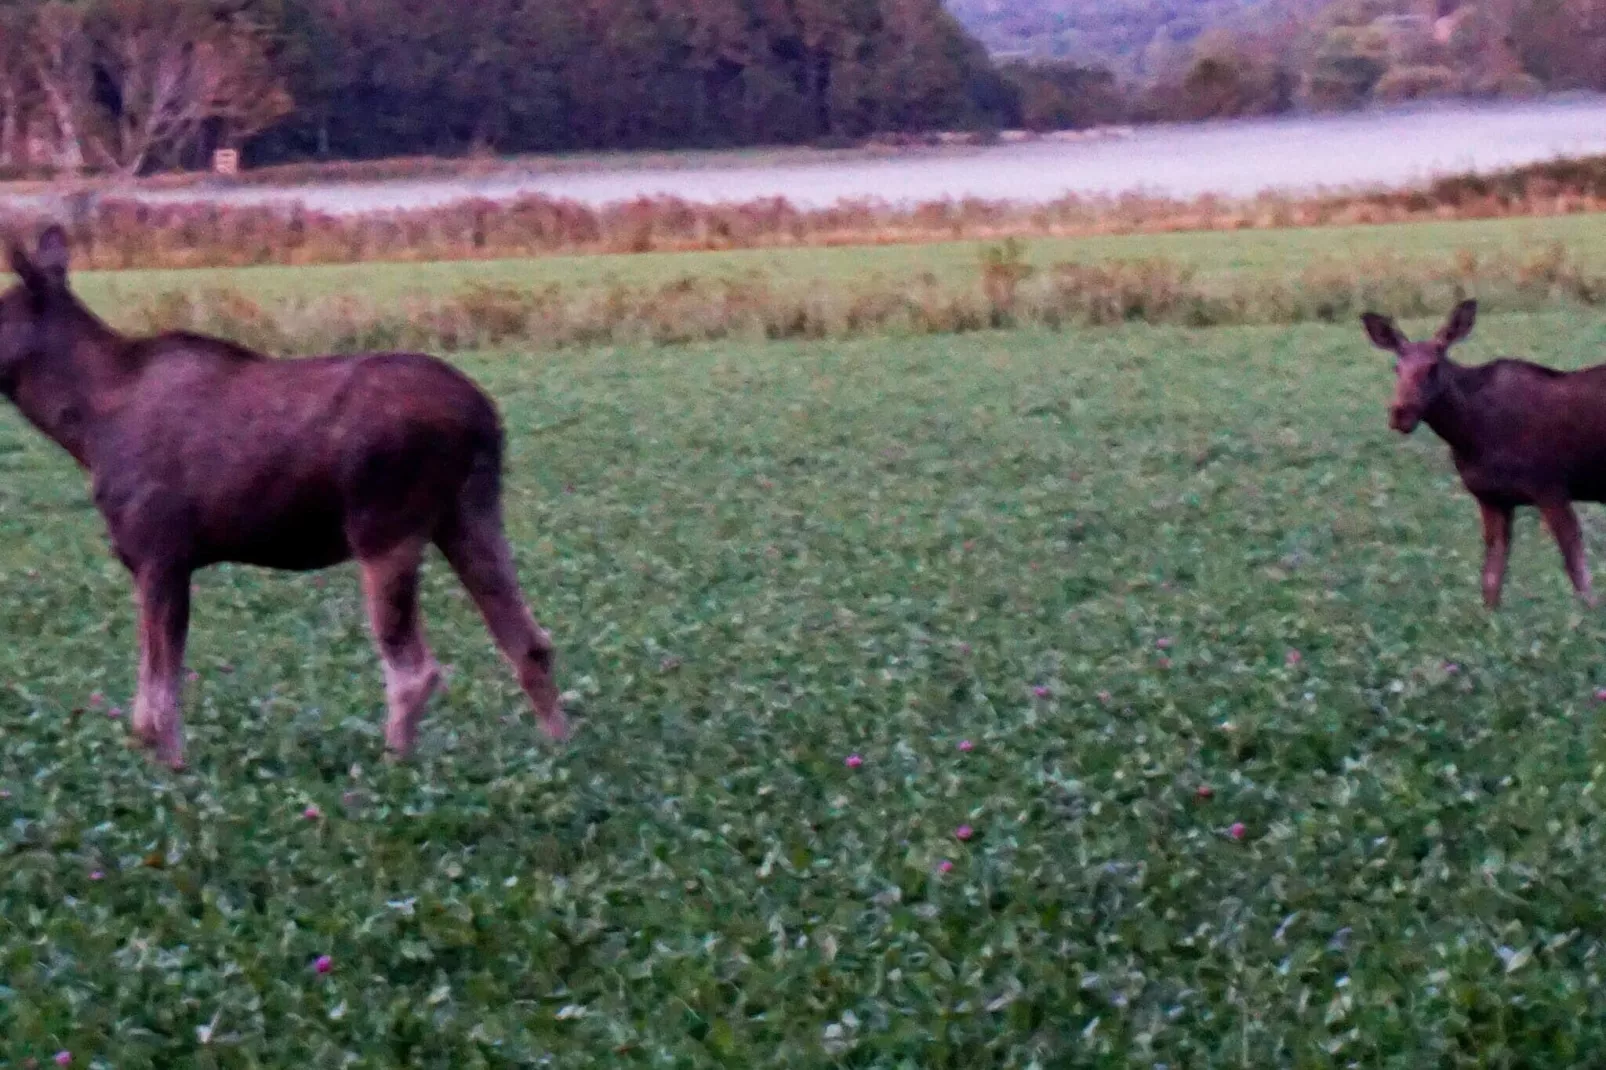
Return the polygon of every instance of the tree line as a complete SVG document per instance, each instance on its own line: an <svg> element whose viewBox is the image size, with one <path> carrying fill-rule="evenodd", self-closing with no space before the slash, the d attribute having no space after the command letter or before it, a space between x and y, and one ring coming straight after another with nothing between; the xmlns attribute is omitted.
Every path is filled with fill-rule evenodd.
<svg viewBox="0 0 1606 1070"><path fill-rule="evenodd" d="M0 161L131 172L188 164L219 145L242 146L255 163L314 158L364 159L400 155L853 141L882 132L993 128L1009 120L1010 92L985 50L934 0L303 0L0 0L4 79L0 87Z"/></svg>
<svg viewBox="0 0 1606 1070"><path fill-rule="evenodd" d="M1105 122L1263 114L1303 107L1335 108L1449 92L1516 93L1551 87L1606 87L1606 9L1599 0L1343 0L1312 9L1313 0L1276 0L1280 18L1203 32L1143 78L1082 62L993 58L939 0L247 0L0 0L0 168L10 173L94 170L122 174L205 165L215 147L241 147L252 163L400 156L853 142L885 133L1073 127Z"/></svg>

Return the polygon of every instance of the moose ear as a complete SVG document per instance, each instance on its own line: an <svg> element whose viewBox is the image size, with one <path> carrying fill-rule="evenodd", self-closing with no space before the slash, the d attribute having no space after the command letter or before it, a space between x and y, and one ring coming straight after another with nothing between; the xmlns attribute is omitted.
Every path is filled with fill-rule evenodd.
<svg viewBox="0 0 1606 1070"><path fill-rule="evenodd" d="M36 252L32 257L14 242L10 244L9 257L11 266L28 290L38 296L65 289L70 258L66 233L59 225L51 225L40 237Z"/></svg>
<svg viewBox="0 0 1606 1070"><path fill-rule="evenodd" d="M1447 347L1463 340L1471 333L1476 319L1478 306L1476 300L1466 300L1457 306L1437 335L1436 339L1441 346Z"/></svg>
<svg viewBox="0 0 1606 1070"><path fill-rule="evenodd" d="M10 266L29 290L38 290L46 281L43 274L30 257L19 245L13 241L8 244L8 253Z"/></svg>
<svg viewBox="0 0 1606 1070"><path fill-rule="evenodd" d="M54 277L61 283L65 283L70 264L70 254L68 238L64 229L58 224L53 224L44 231L39 240L35 263L46 273Z"/></svg>
<svg viewBox="0 0 1606 1070"><path fill-rule="evenodd" d="M1397 353L1408 341L1391 319L1373 312L1366 312L1361 318L1368 337L1376 347Z"/></svg>

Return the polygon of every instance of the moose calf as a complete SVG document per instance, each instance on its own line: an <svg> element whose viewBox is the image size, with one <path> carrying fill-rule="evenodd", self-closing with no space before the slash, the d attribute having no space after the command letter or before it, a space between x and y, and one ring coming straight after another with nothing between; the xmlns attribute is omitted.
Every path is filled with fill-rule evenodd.
<svg viewBox="0 0 1606 1070"><path fill-rule="evenodd" d="M386 681L388 750L402 757L411 752L424 706L440 682L439 669L425 642L418 607L419 569L427 546L437 545L469 592L550 735L560 739L567 731L552 676L553 644L531 616L519 588L501 516L502 428L494 404L472 381L444 362L421 354L388 353L277 360L217 339L180 332L132 339L116 333L85 308L69 290L67 236L51 226L32 255L13 245L9 257L21 283L0 297L0 392L87 471L115 553L133 575L139 606L139 667L132 733L174 769L184 765L179 696L193 571L225 561L300 572L321 569L356 558Z"/></svg>
<svg viewBox="0 0 1606 1070"><path fill-rule="evenodd" d="M1469 336L1476 318L1476 301L1464 301L1430 341L1411 342L1389 318L1368 311L1361 319L1371 343L1396 355L1396 385L1389 416L1392 429L1408 435L1423 421L1449 445L1459 476L1481 509L1486 552L1482 578L1484 603L1492 610L1499 606L1510 543L1513 511L1519 506L1537 506L1560 549L1573 586L1586 605L1596 605L1573 501L1606 502L1606 364L1568 373L1522 360L1500 359L1469 368L1447 358L1449 347Z"/></svg>

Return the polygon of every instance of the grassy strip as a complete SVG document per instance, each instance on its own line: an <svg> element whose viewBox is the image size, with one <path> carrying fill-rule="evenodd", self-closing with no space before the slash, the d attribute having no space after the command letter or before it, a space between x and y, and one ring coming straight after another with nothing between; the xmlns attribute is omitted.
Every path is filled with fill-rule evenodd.
<svg viewBox="0 0 1606 1070"><path fill-rule="evenodd" d="M1462 250L1433 260L1387 254L1315 260L1296 273L1202 275L1193 265L1159 257L1035 266L1017 242L986 247L968 277L798 282L755 272L729 277L684 276L659 282L524 286L503 282L474 282L453 291L383 301L348 294L257 299L237 288L169 289L107 310L117 324L135 332L179 328L219 334L275 353L406 347L450 351L512 346L546 350L601 345L669 345L726 340L809 340L947 334L1020 327L1064 329L1137 322L1195 327L1333 322L1375 306L1399 315L1435 315L1464 296L1475 295L1492 311L1529 311L1558 306L1593 306L1606 301L1606 272L1584 264L1559 241L1528 252Z"/></svg>

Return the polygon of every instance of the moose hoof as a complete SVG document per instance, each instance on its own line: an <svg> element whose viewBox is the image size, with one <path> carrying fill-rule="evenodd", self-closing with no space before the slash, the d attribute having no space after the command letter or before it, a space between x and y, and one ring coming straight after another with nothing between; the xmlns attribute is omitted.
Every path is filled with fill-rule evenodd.
<svg viewBox="0 0 1606 1070"><path fill-rule="evenodd" d="M404 761L411 757L416 747L417 734L416 727L405 723L387 725L385 749L386 755L393 755Z"/></svg>
<svg viewBox="0 0 1606 1070"><path fill-rule="evenodd" d="M169 737L161 740L154 746L154 756L156 761L175 772L182 772L186 767L182 743Z"/></svg>
<svg viewBox="0 0 1606 1070"><path fill-rule="evenodd" d="M571 737L571 727L568 718L561 711L548 716L544 716L540 719L542 728L547 737L554 742L565 742Z"/></svg>
<svg viewBox="0 0 1606 1070"><path fill-rule="evenodd" d="M186 762L181 754L162 754L159 748L150 754L155 763L175 773L183 773L187 768Z"/></svg>
<svg viewBox="0 0 1606 1070"><path fill-rule="evenodd" d="M146 719L137 716L129 723L130 740L130 746L154 749L160 744L160 735L155 724Z"/></svg>

